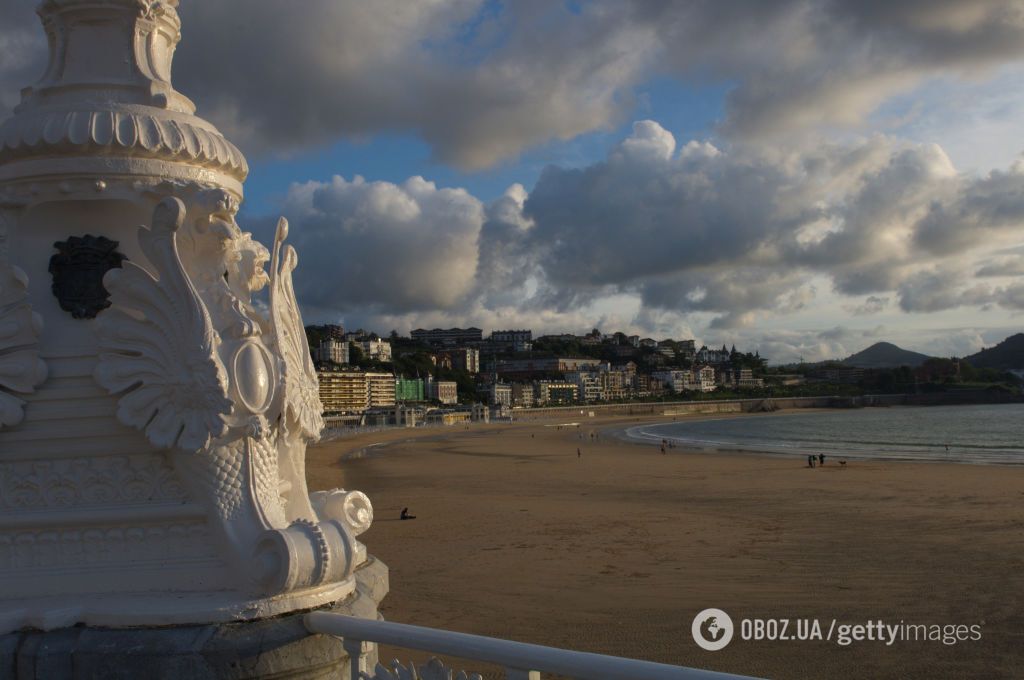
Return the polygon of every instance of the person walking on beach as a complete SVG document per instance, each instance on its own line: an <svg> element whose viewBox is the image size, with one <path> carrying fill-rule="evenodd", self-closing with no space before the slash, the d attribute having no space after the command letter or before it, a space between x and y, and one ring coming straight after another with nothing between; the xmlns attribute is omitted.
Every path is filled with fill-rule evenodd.
<svg viewBox="0 0 1024 680"><path fill-rule="evenodd" d="M813 468L815 467L814 462L815 458L813 454L812 455L808 455L808 466L809 468Z"/></svg>
<svg viewBox="0 0 1024 680"><path fill-rule="evenodd" d="M579 448L577 448L577 455L578 459L581 458L581 449Z"/></svg>
<svg viewBox="0 0 1024 680"><path fill-rule="evenodd" d="M825 460L825 455L821 452L818 457L819 465L823 467Z"/></svg>

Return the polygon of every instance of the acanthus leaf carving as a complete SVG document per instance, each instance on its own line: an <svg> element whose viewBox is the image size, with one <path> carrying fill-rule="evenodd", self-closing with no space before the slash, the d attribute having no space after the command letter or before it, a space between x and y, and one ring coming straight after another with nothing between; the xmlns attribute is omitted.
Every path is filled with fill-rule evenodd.
<svg viewBox="0 0 1024 680"><path fill-rule="evenodd" d="M27 301L28 277L21 269L13 265L0 261L0 427L17 425L23 420L25 402L15 394L31 394L36 387L44 382L47 376L47 366L40 357L37 345L42 329L42 318L33 311Z"/></svg>
<svg viewBox="0 0 1024 680"><path fill-rule="evenodd" d="M122 423L143 430L154 446L197 452L226 433L233 406L229 398L226 371L216 351L220 340L214 329L208 312L185 271L176 246L176 233L184 221L186 207L181 200L170 196L155 208L152 229L139 228L139 245L157 274L157 278L136 263L125 263L124 268L109 271L103 281L111 295L112 307L99 318L99 334L104 349L94 375L98 383L112 393L120 395L117 414Z"/></svg>
<svg viewBox="0 0 1024 680"><path fill-rule="evenodd" d="M303 436L311 440L318 440L324 427L316 373L312 361L293 286L292 273L297 265L297 256L293 247L282 245L288 234L288 221L281 217L278 224L273 251L270 302L275 341L283 361L284 392L283 427L287 432L289 421L297 423Z"/></svg>

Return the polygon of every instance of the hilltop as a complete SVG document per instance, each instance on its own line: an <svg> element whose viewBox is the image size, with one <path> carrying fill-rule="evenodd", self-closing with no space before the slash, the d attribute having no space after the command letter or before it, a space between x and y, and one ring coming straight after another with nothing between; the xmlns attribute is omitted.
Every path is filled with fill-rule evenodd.
<svg viewBox="0 0 1024 680"><path fill-rule="evenodd" d="M891 343L885 342L879 342L859 352L854 354L842 361L843 365L860 368L893 368L901 366L917 367L932 357L923 354L903 349Z"/></svg>
<svg viewBox="0 0 1024 680"><path fill-rule="evenodd" d="M993 347L984 349L973 355L963 358L975 368L989 368L1003 370L1024 368L1024 333L1018 333L1007 338Z"/></svg>

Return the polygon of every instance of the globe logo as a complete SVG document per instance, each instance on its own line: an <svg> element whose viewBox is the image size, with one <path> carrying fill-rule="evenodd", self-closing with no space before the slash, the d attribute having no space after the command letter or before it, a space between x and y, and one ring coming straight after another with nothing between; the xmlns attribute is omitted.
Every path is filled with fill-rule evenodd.
<svg viewBox="0 0 1024 680"><path fill-rule="evenodd" d="M698 613L693 620L691 631L695 642L703 649L709 651L715 651L720 650L729 644L733 636L734 630L733 622L727 613L717 608L708 608Z"/></svg>

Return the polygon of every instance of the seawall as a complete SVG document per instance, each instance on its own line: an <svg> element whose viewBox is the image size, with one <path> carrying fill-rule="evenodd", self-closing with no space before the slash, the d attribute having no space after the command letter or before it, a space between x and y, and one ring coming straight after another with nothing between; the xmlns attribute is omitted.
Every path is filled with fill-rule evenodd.
<svg viewBox="0 0 1024 680"><path fill-rule="evenodd" d="M956 391L920 394L897 394L852 396L776 397L748 399L633 403L513 409L513 420L526 421L616 416L656 417L660 416L768 412L786 409L815 408L856 408L869 407L946 405L988 403L1009 403L1022 401L1021 397L987 390L961 390Z"/></svg>

